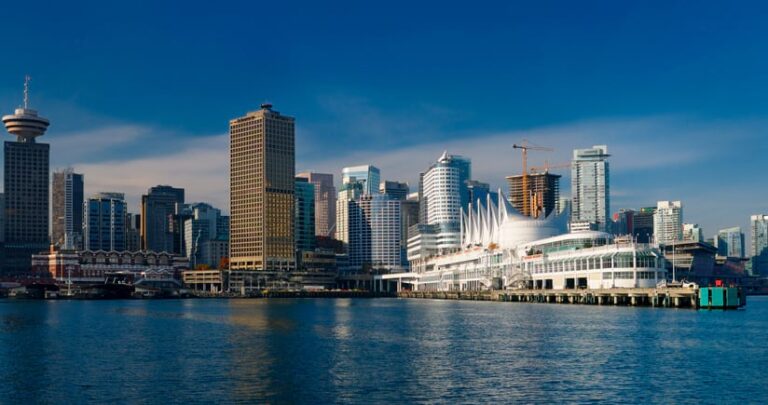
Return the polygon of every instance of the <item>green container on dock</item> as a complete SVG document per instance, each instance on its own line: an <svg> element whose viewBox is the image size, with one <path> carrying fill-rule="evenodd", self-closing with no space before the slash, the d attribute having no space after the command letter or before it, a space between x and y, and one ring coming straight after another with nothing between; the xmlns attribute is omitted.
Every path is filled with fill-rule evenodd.
<svg viewBox="0 0 768 405"><path fill-rule="evenodd" d="M699 289L699 307L705 309L715 309L738 308L744 306L745 303L740 295L739 288L735 287L703 287Z"/></svg>
<svg viewBox="0 0 768 405"><path fill-rule="evenodd" d="M725 307L725 292L723 287L711 287L711 306L715 308L720 308Z"/></svg>
<svg viewBox="0 0 768 405"><path fill-rule="evenodd" d="M702 287L699 291L699 307L701 308L705 308L709 307L710 303L710 295L711 293L710 288L706 287Z"/></svg>

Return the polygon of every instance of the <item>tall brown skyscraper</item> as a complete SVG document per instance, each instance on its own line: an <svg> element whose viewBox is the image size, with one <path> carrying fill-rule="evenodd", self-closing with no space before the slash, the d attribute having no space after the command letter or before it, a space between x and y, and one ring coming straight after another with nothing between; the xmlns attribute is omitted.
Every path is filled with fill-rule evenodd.
<svg viewBox="0 0 768 405"><path fill-rule="evenodd" d="M294 209L295 155L295 119L273 110L271 104L262 104L260 110L248 113L244 116L230 121L230 188L231 192L230 255L230 270L243 270L289 271L295 269Z"/></svg>
<svg viewBox="0 0 768 405"><path fill-rule="evenodd" d="M552 174L547 172L545 173L528 174L529 195L531 212L524 212L523 175L510 176L506 177L509 187L509 200L512 206L524 215L530 216L535 218L548 216L552 211L556 209L559 202L559 183L560 175Z"/></svg>
<svg viewBox="0 0 768 405"><path fill-rule="evenodd" d="M315 235L325 237L333 237L336 218L336 197L337 197L332 174L317 173L311 172L298 173L297 177L304 178L314 185L315 195Z"/></svg>

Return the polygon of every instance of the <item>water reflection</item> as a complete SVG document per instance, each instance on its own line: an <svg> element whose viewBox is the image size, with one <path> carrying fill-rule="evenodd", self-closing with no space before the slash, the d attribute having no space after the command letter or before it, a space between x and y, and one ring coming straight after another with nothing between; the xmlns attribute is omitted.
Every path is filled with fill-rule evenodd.
<svg viewBox="0 0 768 405"><path fill-rule="evenodd" d="M715 391L734 401L767 402L760 367L768 358L763 342L768 326L768 299L753 299L745 312L704 312L630 308L385 299L309 300L64 301L53 302L0 300L0 403L55 402L161 402L170 395L171 402L367 403L372 402L610 402L713 401L706 393Z"/></svg>

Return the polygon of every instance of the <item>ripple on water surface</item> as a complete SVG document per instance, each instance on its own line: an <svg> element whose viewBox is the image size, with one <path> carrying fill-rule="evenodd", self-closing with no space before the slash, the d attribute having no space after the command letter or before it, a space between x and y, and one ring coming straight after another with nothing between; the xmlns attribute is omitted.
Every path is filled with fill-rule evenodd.
<svg viewBox="0 0 768 405"><path fill-rule="evenodd" d="M574 402L768 402L763 367L768 361L765 338L768 334L768 298L755 297L745 310L725 312L640 308L386 299L83 301L38 301L0 300L0 397L10 402L302 402L306 403L457 402L563 401Z"/></svg>

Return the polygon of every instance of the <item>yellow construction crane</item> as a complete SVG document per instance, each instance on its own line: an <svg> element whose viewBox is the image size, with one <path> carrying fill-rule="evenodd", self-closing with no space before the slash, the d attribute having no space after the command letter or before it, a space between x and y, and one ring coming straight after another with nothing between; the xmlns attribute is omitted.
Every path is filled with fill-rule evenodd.
<svg viewBox="0 0 768 405"><path fill-rule="evenodd" d="M544 211L544 198L542 189L534 187L534 190L528 192L532 194L528 197L531 205L531 217L538 218ZM537 174L544 174L549 173L550 169L570 168L572 163L565 163L550 165L547 160L543 166L530 167L528 172L532 175Z"/></svg>
<svg viewBox="0 0 768 405"><path fill-rule="evenodd" d="M545 161L545 164L542 166L536 166L529 169L530 174L543 173L548 173L550 169L556 169L569 168L573 165L570 163L564 163L552 165Z"/></svg>
<svg viewBox="0 0 768 405"><path fill-rule="evenodd" d="M528 140L523 140L520 145L516 144L512 145L514 149L520 149L522 152L522 164L523 168L522 173L522 181L523 185L522 189L523 193L523 210L522 215L531 216L531 209L529 193L528 177L527 154L529 150L534 151L545 151L550 152L555 150L551 148L532 145L529 145Z"/></svg>

